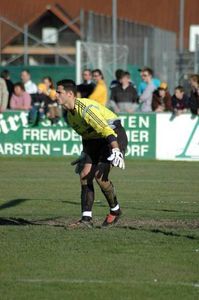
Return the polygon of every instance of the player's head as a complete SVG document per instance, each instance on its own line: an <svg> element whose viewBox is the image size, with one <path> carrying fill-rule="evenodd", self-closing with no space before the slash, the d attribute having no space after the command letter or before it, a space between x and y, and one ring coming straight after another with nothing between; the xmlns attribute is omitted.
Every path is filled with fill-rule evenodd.
<svg viewBox="0 0 199 300"><path fill-rule="evenodd" d="M77 88L75 83L73 80L69 79L63 79L65 80L58 81L57 84L57 89L56 94L58 101L62 106L63 104L66 108L70 108L70 104L73 102L76 97L77 92Z"/></svg>

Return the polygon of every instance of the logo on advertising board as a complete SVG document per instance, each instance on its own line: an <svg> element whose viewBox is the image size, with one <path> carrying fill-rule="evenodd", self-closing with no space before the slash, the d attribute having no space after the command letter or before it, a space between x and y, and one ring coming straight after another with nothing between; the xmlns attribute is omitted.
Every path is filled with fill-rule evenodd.
<svg viewBox="0 0 199 300"><path fill-rule="evenodd" d="M52 126L50 121L48 119L43 121L37 126L33 127L29 126L27 118L27 112L15 112L11 111L0 114L0 155L47 155L51 156L80 155L82 148L81 137L61 119L56 126ZM155 143L156 139L156 116L153 114L135 114L133 115L123 114L119 116L126 131L128 139L128 144L126 156L137 158L155 158L156 147Z"/></svg>
<svg viewBox="0 0 199 300"><path fill-rule="evenodd" d="M156 143L156 159L177 160L199 160L199 117L193 118L191 116L191 114L183 114L176 117L172 120L170 119L171 113L167 113L163 114L157 114Z"/></svg>
<svg viewBox="0 0 199 300"><path fill-rule="evenodd" d="M190 135L185 144L183 151L178 155L176 155L176 158L193 158L191 159L197 158L195 159L199 158L199 118L197 118L197 121L193 127L193 129L190 134ZM192 148L195 143L196 143L196 147L198 148L198 151L195 153L190 154L189 149Z"/></svg>

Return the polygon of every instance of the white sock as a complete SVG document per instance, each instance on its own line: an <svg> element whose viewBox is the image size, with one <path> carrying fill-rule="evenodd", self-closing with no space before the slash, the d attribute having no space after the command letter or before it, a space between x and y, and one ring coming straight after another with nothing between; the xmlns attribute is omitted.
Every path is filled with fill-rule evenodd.
<svg viewBox="0 0 199 300"><path fill-rule="evenodd" d="M82 214L83 217L91 217L92 219L92 211L84 211Z"/></svg>
<svg viewBox="0 0 199 300"><path fill-rule="evenodd" d="M117 204L114 208L110 208L111 211L115 211L119 210L120 206L119 208L119 204Z"/></svg>

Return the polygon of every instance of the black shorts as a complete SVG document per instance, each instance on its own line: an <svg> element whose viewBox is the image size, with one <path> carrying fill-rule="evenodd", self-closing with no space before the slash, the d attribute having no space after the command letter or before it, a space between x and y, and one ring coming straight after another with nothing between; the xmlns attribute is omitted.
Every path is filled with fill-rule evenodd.
<svg viewBox="0 0 199 300"><path fill-rule="evenodd" d="M99 139L85 140L82 141L83 145L83 152L87 154L86 155L85 162L88 163L96 164L100 162L108 163L106 162L108 162L107 158L111 155L111 147L106 138L99 138ZM118 122L117 120L117 124L115 129L114 130L117 135L117 140L120 150L123 154L124 156L127 146L128 142L127 137L125 130L121 125L120 121Z"/></svg>

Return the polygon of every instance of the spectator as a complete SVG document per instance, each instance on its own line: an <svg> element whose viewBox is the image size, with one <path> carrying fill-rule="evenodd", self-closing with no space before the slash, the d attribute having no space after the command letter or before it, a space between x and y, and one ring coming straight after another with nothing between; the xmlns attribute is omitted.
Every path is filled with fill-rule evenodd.
<svg viewBox="0 0 199 300"><path fill-rule="evenodd" d="M8 70L3 70L1 73L1 77L5 80L7 88L9 94L8 99L8 104L7 108L10 108L10 99L12 95L14 90L14 86L12 81L10 79L10 74Z"/></svg>
<svg viewBox="0 0 199 300"><path fill-rule="evenodd" d="M8 92L5 80L2 78L0 78L0 113L4 112L6 110L8 103Z"/></svg>
<svg viewBox="0 0 199 300"><path fill-rule="evenodd" d="M103 105L106 105L108 97L107 87L106 86L103 75L101 70L97 69L96 69L92 71L93 78L96 83L96 86L93 92L88 98L94 100Z"/></svg>
<svg viewBox="0 0 199 300"><path fill-rule="evenodd" d="M193 75L191 75L190 80L191 87L192 89L190 97L190 109L193 115L199 115L199 75L195 74Z"/></svg>
<svg viewBox="0 0 199 300"><path fill-rule="evenodd" d="M11 109L16 110L29 110L31 107L31 99L30 95L26 92L22 83L21 82L17 82L19 83L14 84L14 92L11 97L10 106Z"/></svg>
<svg viewBox="0 0 199 300"><path fill-rule="evenodd" d="M178 86L175 88L175 92L173 96L172 97L172 106L174 114L177 116L183 113L187 112L187 110L189 106L189 100L187 95L185 94L184 89L182 86Z"/></svg>
<svg viewBox="0 0 199 300"><path fill-rule="evenodd" d="M124 73L125 72L121 69L117 69L115 73L115 79L113 80L112 81L110 85L110 90L111 90L120 84L120 82L121 78Z"/></svg>
<svg viewBox="0 0 199 300"><path fill-rule="evenodd" d="M82 74L83 82L83 83L77 86L77 90L79 94L80 92L81 98L88 98L93 91L94 91L95 87L95 85L93 81L92 80L92 71L89 69L85 69Z"/></svg>
<svg viewBox="0 0 199 300"><path fill-rule="evenodd" d="M47 110L47 115L50 120L51 120L52 124L54 124L58 122L60 115L56 98L56 91L54 88L53 82L51 77L44 77L42 81L43 82L38 85L38 93L41 94L43 101L46 112Z"/></svg>
<svg viewBox="0 0 199 300"><path fill-rule="evenodd" d="M33 95L37 93L37 88L36 84L31 81L31 76L29 71L27 70L23 70L21 73L21 79L24 85L25 91L31 95L33 94Z"/></svg>
<svg viewBox="0 0 199 300"><path fill-rule="evenodd" d="M129 72L123 72L122 76L121 74L120 84L119 84L113 88L112 87L111 97L111 101L112 99L115 103L116 107L115 111L118 112L125 112L132 113L136 110L137 104L137 99L138 99L136 90L132 85L130 80L130 76Z"/></svg>
<svg viewBox="0 0 199 300"><path fill-rule="evenodd" d="M156 89L157 88L153 81L152 75L153 77L153 72L150 68L146 68L142 70L142 76L143 80L146 84L146 88L145 89L141 95L139 99L139 101L141 105L140 110L143 112L151 112L152 110L152 101L153 93Z"/></svg>
<svg viewBox="0 0 199 300"><path fill-rule="evenodd" d="M168 88L167 83L163 82L159 85L161 86L155 91L154 90L152 101L152 110L156 112L159 112L172 111L171 96L168 90Z"/></svg>
<svg viewBox="0 0 199 300"><path fill-rule="evenodd" d="M154 73L153 75L153 70L147 67L142 68L144 69L138 69L139 73L140 71L140 75L142 79L142 80L139 85L138 88L138 94L140 97L146 88L147 86L147 84L144 80L143 75L144 72L149 70L152 75L152 77L153 77ZM160 86L160 82L161 83L159 79L157 78L152 78L152 79L153 82L156 87L156 89Z"/></svg>

